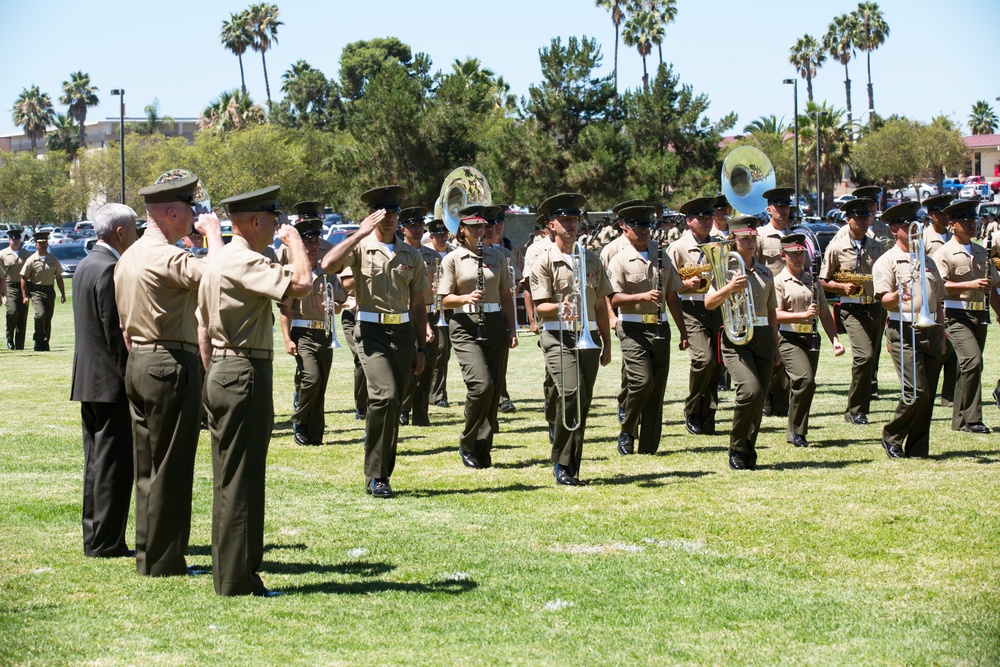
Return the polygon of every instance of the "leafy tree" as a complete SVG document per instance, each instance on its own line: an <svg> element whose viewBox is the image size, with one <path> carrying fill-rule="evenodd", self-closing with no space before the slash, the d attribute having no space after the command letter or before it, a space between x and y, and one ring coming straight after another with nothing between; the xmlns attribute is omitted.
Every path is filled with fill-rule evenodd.
<svg viewBox="0 0 1000 667"><path fill-rule="evenodd" d="M595 5L610 12L615 31L614 73L614 86L616 93L618 89L618 57L620 29L625 16L623 8L627 0L595 0Z"/></svg>
<svg viewBox="0 0 1000 667"><path fill-rule="evenodd" d="M240 91L235 89L231 91L224 91L204 109L198 121L199 129L221 136L234 131L248 128L265 122L265 112L259 105L254 104L249 95L245 95Z"/></svg>
<svg viewBox="0 0 1000 667"><path fill-rule="evenodd" d="M68 159L63 153L56 151L48 154L44 160L37 159L35 153L21 152L5 152L0 155L0 219L11 221L19 224L33 226L58 223L75 217L75 212L82 210L77 203L67 209L68 199L65 195L70 188L69 174L67 168Z"/></svg>
<svg viewBox="0 0 1000 667"><path fill-rule="evenodd" d="M85 145L85 123L88 107L96 106L99 102L97 95L98 87L91 85L89 74L80 71L70 74L70 80L63 82L60 103L69 106L68 114L78 125L78 135L77 148ZM69 153L75 156L75 149Z"/></svg>
<svg viewBox="0 0 1000 667"><path fill-rule="evenodd" d="M635 47L643 60L643 90L648 90L648 74L646 64L646 58L651 53L652 45L663 38L663 27L658 21L655 15L650 12L641 10L633 13L627 19L623 33L623 39L626 45Z"/></svg>
<svg viewBox="0 0 1000 667"><path fill-rule="evenodd" d="M784 117L779 121L774 114L767 116L762 116L743 127L743 134L758 134L765 133L781 135L785 133L787 128L784 124Z"/></svg>
<svg viewBox="0 0 1000 667"><path fill-rule="evenodd" d="M167 116L161 116L159 113L159 101L155 97L151 104L145 106L144 109L145 120L140 122L130 122L126 124L126 132L129 132L141 135L148 136L165 131L174 127L175 123L174 118Z"/></svg>
<svg viewBox="0 0 1000 667"><path fill-rule="evenodd" d="M991 134L995 133L1000 122L996 114L986 100L980 100L973 104L968 121L970 130L973 135Z"/></svg>
<svg viewBox="0 0 1000 667"><path fill-rule="evenodd" d="M253 50L257 51L261 54L264 74L268 108L270 112L272 104L266 65L266 53L273 44L277 44L277 30L283 23L278 18L280 11L277 5L266 3L258 3L253 5L247 10L250 29L253 36L253 40L250 45Z"/></svg>
<svg viewBox="0 0 1000 667"><path fill-rule="evenodd" d="M877 49L884 43L890 32L889 27L877 3L871 2L861 2L853 15L856 23L855 42L858 49L866 53L867 57L867 66L868 82L867 86L868 98L868 110L874 114L873 87L871 80L871 71L870 60L871 52Z"/></svg>
<svg viewBox="0 0 1000 667"><path fill-rule="evenodd" d="M919 145L920 137L919 124L904 118L889 120L879 130L866 134L854 147L853 160L859 170L869 179L890 189L901 189L916 181L920 175L924 166L922 151Z"/></svg>
<svg viewBox="0 0 1000 667"><path fill-rule="evenodd" d="M285 132L268 124L259 124L241 131L232 132L224 136L209 132L202 132L197 135L192 155L192 170L202 179L214 202L233 195L271 185L283 185L300 177L296 174L304 168L302 146L296 142L289 141ZM300 200L295 198L302 192L286 191L283 186L279 203L286 208ZM235 89L233 94L240 95Z"/></svg>
<svg viewBox="0 0 1000 667"><path fill-rule="evenodd" d="M596 210L607 209L622 199L622 193L628 191L630 183L629 166L632 162L634 147L630 140L610 123L603 122L589 125L583 130L573 152L573 159L566 172L567 189L588 195L590 208Z"/></svg>
<svg viewBox="0 0 1000 667"><path fill-rule="evenodd" d="M345 98L352 100L360 99L365 91L366 84L372 79L386 66L392 63L401 64L408 70L415 65L410 47L395 37L356 41L347 45L342 50L340 75L342 92ZM426 65L423 74L429 69L429 59L425 55L419 64ZM414 70L414 74L419 73L419 68Z"/></svg>
<svg viewBox="0 0 1000 667"><path fill-rule="evenodd" d="M807 34L798 39L792 48L789 60L796 68L799 75L807 81L807 90L808 102L814 101L812 80L816 75L819 67L825 62L826 56L818 40Z"/></svg>
<svg viewBox="0 0 1000 667"><path fill-rule="evenodd" d="M947 117L939 116L934 118L930 124L920 128L919 145L922 152L922 174L937 184L940 188L946 175L958 173L968 161L969 155L960 131Z"/></svg>
<svg viewBox="0 0 1000 667"><path fill-rule="evenodd" d="M848 69L848 65L855 52L855 40L858 33L858 25L856 17L851 14L843 14L832 21L823 39L823 47L833 59L841 63L845 69L846 113L846 121L848 126L852 125L851 84Z"/></svg>
<svg viewBox="0 0 1000 667"><path fill-rule="evenodd" d="M48 151L61 151L73 159L76 155L81 146L79 142L79 127L74 119L68 114L61 114L57 113L55 118L54 125L55 131L48 136L46 146Z"/></svg>
<svg viewBox="0 0 1000 667"><path fill-rule="evenodd" d="M220 33L220 40L224 47L238 57L241 80L241 90L243 94L247 94L242 56L254 44L254 38L251 26L249 12L245 10L239 13L231 13L229 21L223 21Z"/></svg>
<svg viewBox="0 0 1000 667"><path fill-rule="evenodd" d="M283 127L302 127L308 125L322 129L339 126L341 119L341 106L339 92L336 82L330 80L319 70L313 67L303 60L299 60L287 71L282 75L282 90L285 94L285 99L281 102L273 115L272 122Z"/></svg>
<svg viewBox="0 0 1000 667"><path fill-rule="evenodd" d="M554 139L542 129L538 121L532 118L521 121L509 118L503 118L485 128L478 154L474 164L479 165L490 184L494 201L528 204L539 204L547 197L568 188L561 172L553 167L560 158L561 150Z"/></svg>
<svg viewBox="0 0 1000 667"><path fill-rule="evenodd" d="M31 142L32 151L37 151L37 141L45 136L48 127L54 120L54 113L51 98L47 93L42 93L37 85L33 85L29 88L24 88L16 100L12 112L13 123L17 126L23 127L25 134Z"/></svg>

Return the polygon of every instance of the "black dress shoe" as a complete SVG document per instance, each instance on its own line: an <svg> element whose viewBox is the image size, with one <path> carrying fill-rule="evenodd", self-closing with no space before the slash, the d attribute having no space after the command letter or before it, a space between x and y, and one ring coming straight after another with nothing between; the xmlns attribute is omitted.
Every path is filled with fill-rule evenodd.
<svg viewBox="0 0 1000 667"><path fill-rule="evenodd" d="M409 423L409 413L400 412L398 419L400 426L407 426Z"/></svg>
<svg viewBox="0 0 1000 667"><path fill-rule="evenodd" d="M280 591L273 590L265 588L254 592L251 594L255 597L269 598L278 597L284 594Z"/></svg>
<svg viewBox="0 0 1000 667"><path fill-rule="evenodd" d="M980 422L976 423L967 423L960 428L960 431L978 434L987 434L991 433L991 429Z"/></svg>
<svg viewBox="0 0 1000 667"><path fill-rule="evenodd" d="M617 442L617 450L621 455L625 456L634 454L634 439L629 433L621 432L618 437Z"/></svg>
<svg viewBox="0 0 1000 667"><path fill-rule="evenodd" d="M685 413L686 430L693 435L700 435L703 433L701 423L700 416L687 413Z"/></svg>
<svg viewBox="0 0 1000 667"><path fill-rule="evenodd" d="M867 416L863 413L859 413L855 415L849 413L845 413L845 421L852 424L857 425L868 425L869 423Z"/></svg>
<svg viewBox="0 0 1000 667"><path fill-rule="evenodd" d="M307 446L311 444L308 440L307 436L301 432L295 432L293 435L293 439L296 444L303 446Z"/></svg>
<svg viewBox="0 0 1000 667"><path fill-rule="evenodd" d="M998 388L995 388L992 394L995 400L998 407L999 409L1000 407L1000 386L996 387Z"/></svg>
<svg viewBox="0 0 1000 667"><path fill-rule="evenodd" d="M492 467L492 459L490 450L487 441L477 441L476 443L475 458L479 461L481 469L487 469Z"/></svg>
<svg viewBox="0 0 1000 667"><path fill-rule="evenodd" d="M942 397L939 402L940 407L945 407L950 408L954 406L953 401Z"/></svg>
<svg viewBox="0 0 1000 667"><path fill-rule="evenodd" d="M437 401L434 404L435 406L443 408L448 408L450 405L448 401L444 399Z"/></svg>
<svg viewBox="0 0 1000 667"><path fill-rule="evenodd" d="M8 350L13 350L15 349L14 342L8 338L7 342L7 346Z"/></svg>
<svg viewBox="0 0 1000 667"><path fill-rule="evenodd" d="M569 486L582 486L587 485L571 474L571 473L566 467L556 464L554 468L554 473L557 484Z"/></svg>
<svg viewBox="0 0 1000 667"><path fill-rule="evenodd" d="M800 435L795 434L797 435L793 435L792 444L796 447L808 447L808 443L805 437Z"/></svg>
<svg viewBox="0 0 1000 667"><path fill-rule="evenodd" d="M475 469L483 468L480 462L473 453L460 448L460 454L463 464L467 467Z"/></svg>
<svg viewBox="0 0 1000 667"><path fill-rule="evenodd" d="M365 420L366 418L366 413L356 410L355 413L355 419L358 420Z"/></svg>
<svg viewBox="0 0 1000 667"><path fill-rule="evenodd" d="M883 439L881 443L886 452L887 456L890 458L904 458L904 453L901 447L895 445L891 445Z"/></svg>
<svg viewBox="0 0 1000 667"><path fill-rule="evenodd" d="M772 416L772 406L770 398L766 398L762 410L762 414L769 417Z"/></svg>
<svg viewBox="0 0 1000 667"><path fill-rule="evenodd" d="M550 444L554 444L555 425L554 422L550 422L548 429L548 435Z"/></svg>
<svg viewBox="0 0 1000 667"><path fill-rule="evenodd" d="M746 456L741 452L740 452L731 448L728 451L728 457L729 467L733 470L744 470L748 469L747 465Z"/></svg>
<svg viewBox="0 0 1000 667"><path fill-rule="evenodd" d="M618 404L617 409L617 415L619 424L623 424L625 420L625 410L623 404Z"/></svg>
<svg viewBox="0 0 1000 667"><path fill-rule="evenodd" d="M389 483L389 479L379 479L373 478L369 486L371 495L376 498L393 498L394 494Z"/></svg>
<svg viewBox="0 0 1000 667"><path fill-rule="evenodd" d="M516 407L510 399L506 399L499 404L498 408L500 412L505 413L512 413L516 411Z"/></svg>

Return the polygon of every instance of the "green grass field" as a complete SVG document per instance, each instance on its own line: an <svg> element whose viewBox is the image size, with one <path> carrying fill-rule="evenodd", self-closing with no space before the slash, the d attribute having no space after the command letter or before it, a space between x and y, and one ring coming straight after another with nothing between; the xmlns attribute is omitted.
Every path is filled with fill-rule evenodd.
<svg viewBox="0 0 1000 667"><path fill-rule="evenodd" d="M1 352L3 417L0 421L0 665L484 664L587 664L992 665L1000 663L1000 437L952 433L949 410L936 408L930 459L889 461L877 441L895 400L874 403L871 427L850 427L841 420L851 361L824 352L808 450L786 445L784 419L765 418L757 473L733 473L726 464L727 437L692 437L683 429L682 400L687 384L687 355L675 351L665 411L668 421L658 455L623 458L614 449L618 426L614 413L621 356L600 372L581 473L590 487L568 488L554 485L541 406L541 354L528 333L512 355L509 385L519 412L503 418L491 471L462 468L457 449L463 387L454 359L449 386L453 407L432 410L433 428L402 428L392 501L377 501L363 494L362 423L352 419L350 353L337 351L328 399L327 446L305 449L292 443L290 422L292 359L283 354L275 360L275 428L268 461L265 584L287 594L273 599L216 597L210 577L140 579L132 561L84 559L80 523L82 452L78 406L68 401L72 354L72 311L69 303L57 306L53 353ZM207 431L198 451L190 564L210 567L211 461ZM884 355L880 375L884 397L899 389L890 360ZM1000 372L1000 362L991 354L985 371L986 397ZM724 393L719 425L728 430L732 396ZM985 422L1000 427L1000 411L987 400Z"/></svg>

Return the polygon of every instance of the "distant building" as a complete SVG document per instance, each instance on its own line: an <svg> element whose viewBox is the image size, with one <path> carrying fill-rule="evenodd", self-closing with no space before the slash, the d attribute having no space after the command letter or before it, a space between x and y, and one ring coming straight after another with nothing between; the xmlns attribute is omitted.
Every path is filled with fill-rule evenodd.
<svg viewBox="0 0 1000 667"><path fill-rule="evenodd" d="M989 135L974 135L963 137L966 146L972 155L973 169L973 175L980 175L988 177L1000 177L1000 134L991 134Z"/></svg>
<svg viewBox="0 0 1000 667"><path fill-rule="evenodd" d="M87 148L105 148L109 142L118 142L120 118L108 118L103 120L86 120L85 125L85 143ZM158 131L166 137L182 136L190 143L194 143L194 136L197 130L197 118L174 118L172 127L168 126ZM22 131L0 135L0 151L26 151L31 150L31 142ZM42 138L37 143L38 154L44 154L46 147L46 139ZM145 123L146 117L131 118L125 117L125 123Z"/></svg>

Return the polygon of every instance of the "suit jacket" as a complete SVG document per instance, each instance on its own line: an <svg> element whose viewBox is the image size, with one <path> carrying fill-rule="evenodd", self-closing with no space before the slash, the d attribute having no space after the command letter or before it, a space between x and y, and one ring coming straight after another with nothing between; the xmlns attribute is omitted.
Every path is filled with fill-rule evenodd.
<svg viewBox="0 0 1000 667"><path fill-rule="evenodd" d="M114 403L126 400L124 377L128 355L120 325L120 319L115 297L114 270L117 260L109 249L99 245L79 263L73 278L73 299L75 339L72 379L71 400L78 401Z"/></svg>

